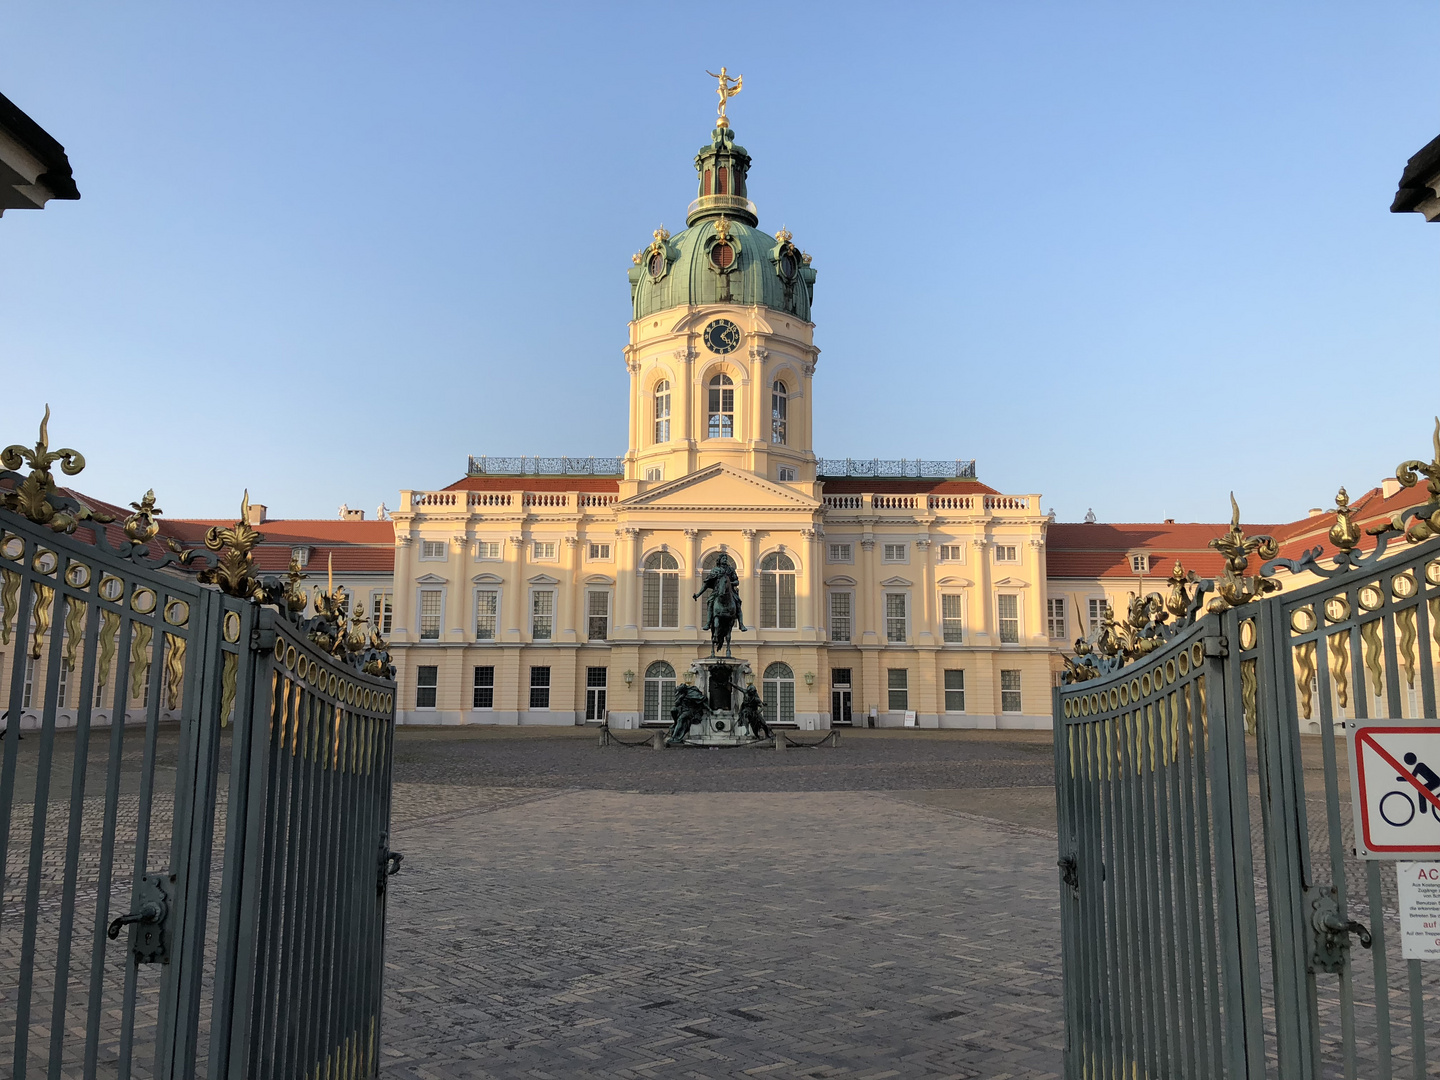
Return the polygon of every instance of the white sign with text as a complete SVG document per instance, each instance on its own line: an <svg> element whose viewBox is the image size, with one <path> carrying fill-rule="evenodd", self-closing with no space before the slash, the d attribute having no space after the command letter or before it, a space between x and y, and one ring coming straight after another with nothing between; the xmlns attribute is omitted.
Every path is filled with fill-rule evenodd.
<svg viewBox="0 0 1440 1080"><path fill-rule="evenodd" d="M1440 959L1440 862L1396 862L1402 957L1407 960Z"/></svg>

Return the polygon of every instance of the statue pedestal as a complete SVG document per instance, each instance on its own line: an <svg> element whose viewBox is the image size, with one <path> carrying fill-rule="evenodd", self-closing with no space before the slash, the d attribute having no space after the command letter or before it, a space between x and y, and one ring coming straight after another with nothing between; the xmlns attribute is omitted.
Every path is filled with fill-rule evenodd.
<svg viewBox="0 0 1440 1080"><path fill-rule="evenodd" d="M686 746L730 747L748 745L758 741L744 724L739 723L740 707L751 670L747 662L737 658L705 657L691 663L690 671L694 673L696 686L706 698L706 705L703 723L693 726L684 742Z"/></svg>

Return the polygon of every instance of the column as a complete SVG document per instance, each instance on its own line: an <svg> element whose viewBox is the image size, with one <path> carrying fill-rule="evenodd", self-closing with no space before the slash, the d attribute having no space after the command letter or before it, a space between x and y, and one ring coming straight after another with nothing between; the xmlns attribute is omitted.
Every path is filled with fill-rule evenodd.
<svg viewBox="0 0 1440 1080"><path fill-rule="evenodd" d="M450 627L441 629L448 631L441 639L465 641L473 638L474 628L470 625L468 635L465 628L473 615L468 609L470 598L469 581L471 576L470 567L471 543L467 533L456 533L450 540L456 554L449 573L448 602L445 609L446 620L450 622Z"/></svg>
<svg viewBox="0 0 1440 1080"><path fill-rule="evenodd" d="M936 645L941 638L935 631L938 620L937 603L933 560L930 554L932 542L928 537L915 540L915 548L922 563L921 584L922 597L919 606L917 628L915 640L918 645Z"/></svg>
<svg viewBox="0 0 1440 1080"><path fill-rule="evenodd" d="M799 622L802 640L823 640L824 635L818 632L817 612L821 610L820 600L823 587L820 554L820 536L817 529L811 528L800 531L804 542L803 590L799 598Z"/></svg>
<svg viewBox="0 0 1440 1080"><path fill-rule="evenodd" d="M1049 643L1046 616L1046 579L1044 541L1039 537L1031 537L1028 542L1031 553L1031 590L1026 590L1027 598L1027 619L1033 619L1027 626L1032 644L1048 648Z"/></svg>
<svg viewBox="0 0 1440 1080"><path fill-rule="evenodd" d="M515 643L522 641L523 616L526 590L524 576L526 562L525 537L521 535L513 535L508 538L512 555L510 579L505 590L502 607L504 617L503 624L504 641Z"/></svg>
<svg viewBox="0 0 1440 1080"><path fill-rule="evenodd" d="M876 630L877 587L874 560L875 540L867 533L860 543L858 600L856 616L857 621L853 640L858 645L878 646L883 639Z"/></svg>
<svg viewBox="0 0 1440 1080"><path fill-rule="evenodd" d="M699 588L701 572L701 548L700 533L698 529L688 528L683 530L687 541L686 559L690 575L689 592L693 593ZM684 629L698 632L699 616L699 603L688 597L681 596L680 601L688 613L689 622L681 621Z"/></svg>
<svg viewBox="0 0 1440 1080"><path fill-rule="evenodd" d="M641 569L641 530L631 527L617 528L615 616L618 632L615 636L633 640L639 637L639 617L638 588Z"/></svg>
<svg viewBox="0 0 1440 1080"><path fill-rule="evenodd" d="M990 542L983 537L972 540L971 545L974 553L976 582L974 595L968 611L974 630L976 643L997 645L992 628L994 599L991 585L992 573L989 556Z"/></svg>
<svg viewBox="0 0 1440 1080"><path fill-rule="evenodd" d="M561 584L557 587L558 595L557 629L556 640L571 643L586 640L583 632L577 634L576 605L576 591L580 575L578 571L579 561L578 556L579 540L578 536L566 536L564 540L561 561ZM578 494L570 496L578 500ZM583 608L581 615L583 621Z"/></svg>
<svg viewBox="0 0 1440 1080"><path fill-rule="evenodd" d="M393 581L393 607L391 640L398 642L418 641L418 620L412 605L416 602L413 565L414 557L414 546L411 536L407 534L396 534L395 541L396 548Z"/></svg>
<svg viewBox="0 0 1440 1080"><path fill-rule="evenodd" d="M742 529L742 535L746 543L746 572L741 578L741 595L745 620L748 627L758 630L760 619L758 600L758 531L753 529Z"/></svg>

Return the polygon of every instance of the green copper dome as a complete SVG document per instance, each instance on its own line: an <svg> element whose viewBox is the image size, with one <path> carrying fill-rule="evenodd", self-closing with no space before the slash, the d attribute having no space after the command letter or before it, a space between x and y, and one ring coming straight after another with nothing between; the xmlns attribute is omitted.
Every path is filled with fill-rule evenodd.
<svg viewBox="0 0 1440 1080"><path fill-rule="evenodd" d="M815 275L807 256L797 249L784 229L777 238L759 230L756 209L746 196L746 179L751 159L727 125L715 128L710 145L703 147L694 159L699 179L699 196L689 205L686 230L673 237L662 229L655 231L653 243L635 255L629 277L636 320L673 307L725 303L763 306L810 321Z"/></svg>

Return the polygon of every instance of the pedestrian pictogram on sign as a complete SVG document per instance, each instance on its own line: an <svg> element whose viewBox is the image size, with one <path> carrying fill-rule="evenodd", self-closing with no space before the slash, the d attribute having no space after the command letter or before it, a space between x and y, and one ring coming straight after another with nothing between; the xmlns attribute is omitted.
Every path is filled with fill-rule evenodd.
<svg viewBox="0 0 1440 1080"><path fill-rule="evenodd" d="M1440 857L1440 720L1373 719L1349 721L1349 749L1357 856L1370 859L1407 859L1417 857Z"/></svg>

